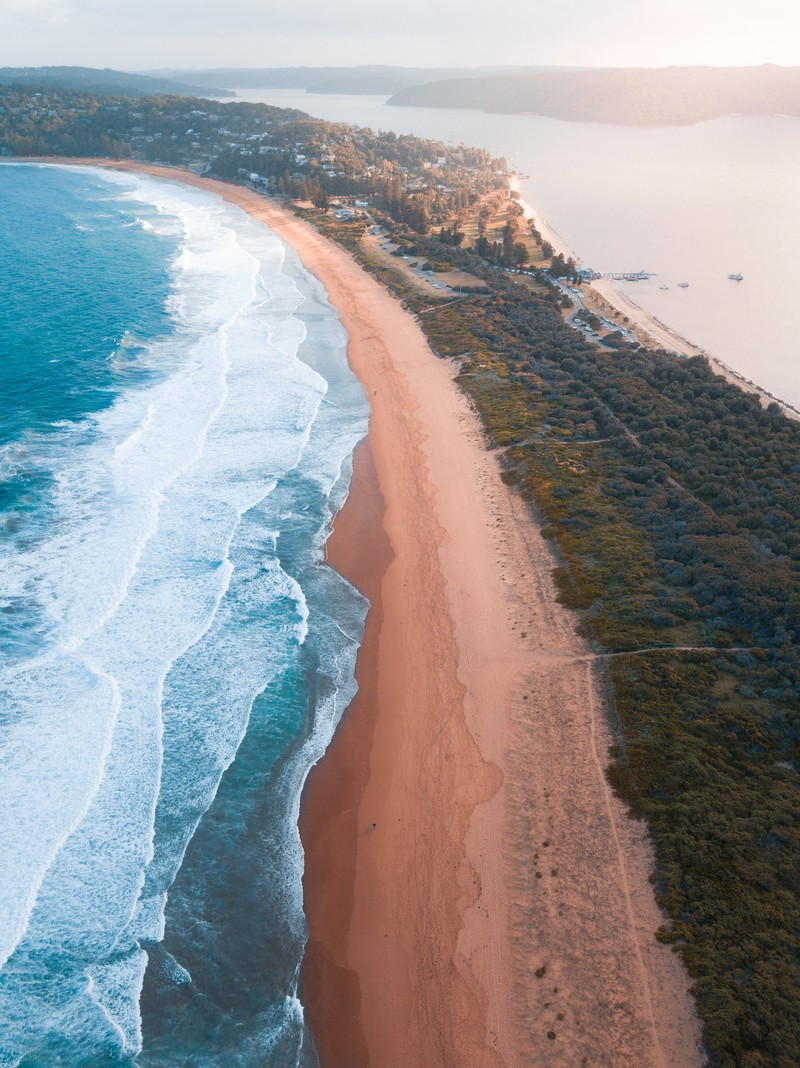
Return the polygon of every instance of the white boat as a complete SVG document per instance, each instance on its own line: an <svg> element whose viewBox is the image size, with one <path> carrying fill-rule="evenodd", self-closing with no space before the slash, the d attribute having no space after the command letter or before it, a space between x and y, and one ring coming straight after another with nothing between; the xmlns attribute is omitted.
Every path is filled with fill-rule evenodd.
<svg viewBox="0 0 800 1068"><path fill-rule="evenodd" d="M668 290L669 287L665 284L661 284L659 288L662 290Z"/></svg>
<svg viewBox="0 0 800 1068"><path fill-rule="evenodd" d="M681 282L677 284L679 288L687 288L689 287L689 283L687 282Z"/></svg>
<svg viewBox="0 0 800 1068"><path fill-rule="evenodd" d="M739 273L732 273L728 275L728 280L734 280L738 282L743 280L743 275Z"/></svg>

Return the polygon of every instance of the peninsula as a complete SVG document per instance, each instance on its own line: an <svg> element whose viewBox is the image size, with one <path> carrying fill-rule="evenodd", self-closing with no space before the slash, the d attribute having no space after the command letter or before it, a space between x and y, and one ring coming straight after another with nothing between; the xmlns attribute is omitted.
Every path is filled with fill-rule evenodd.
<svg viewBox="0 0 800 1068"><path fill-rule="evenodd" d="M409 86L396 92L387 103L393 106L472 108L497 113L530 113L569 121L640 125L681 125L731 115L799 115L800 68L766 65L758 67L726 68L704 67L672 67L660 69L639 69L633 68L547 71L452 78Z"/></svg>
<svg viewBox="0 0 800 1068"><path fill-rule="evenodd" d="M703 357L681 358L610 329L592 343L568 324L570 298L553 282L567 267L509 194L506 168L483 153L321 123L275 108L166 98L135 102L21 94L3 91L0 144L4 151L122 155L162 176L205 185L260 217L295 248L326 286L349 333L352 365L366 386L373 412L370 442L358 455L352 492L330 544L330 560L368 594L373 606L358 667L361 694L308 788L303 815L311 940L305 976L310 1015L326 1063L383 1064L401 1048L409 1064L593 1063L665 1065L698 1063L697 1036L679 960L688 967L711 1063L794 1063L800 1058L800 987L796 976L800 813L797 796L800 605L800 426L715 374ZM649 828L625 817L620 797ZM205 173L164 168L171 161Z"/></svg>

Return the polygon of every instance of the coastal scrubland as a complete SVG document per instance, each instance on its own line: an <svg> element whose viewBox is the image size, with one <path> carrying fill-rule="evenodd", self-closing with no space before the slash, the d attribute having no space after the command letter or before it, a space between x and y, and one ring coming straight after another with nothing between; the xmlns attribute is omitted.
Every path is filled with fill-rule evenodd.
<svg viewBox="0 0 800 1068"><path fill-rule="evenodd" d="M616 736L609 776L617 792L647 821L655 847L654 887L666 917L657 938L674 946L692 977L710 1062L725 1068L800 1064L800 794L798 790L800 659L800 425L715 374L703 358L685 359L627 342L612 353L588 342L564 322L559 295L542 276L537 292L502 265L425 231L435 218L442 226L496 190L503 169L490 161L453 151L450 189L414 190L396 155L380 181L372 176L370 216L401 248L443 268L455 268L479 279L481 292L433 296L363 252L366 218L337 219L324 205L302 210L305 216L346 247L417 315L437 353L458 362L460 384L482 416L488 444L501 454L505 477L540 519L557 555L556 579L563 603L575 610L607 675L609 713ZM30 117L25 139L9 140L14 113L5 96L1 144L18 153L23 145L44 144L53 152L81 151L79 113L48 142L46 124ZM224 145L208 165L219 177L251 181L253 150L243 141ZM321 194L333 195L346 176L324 177L321 144L353 144L351 132L304 138L317 154L313 178ZM312 180L308 170L266 177L293 193ZM121 138L128 154L160 158L158 143ZM409 139L408 158L417 157L420 179L434 147L424 149ZM252 115L287 130L289 121L267 110Z"/></svg>

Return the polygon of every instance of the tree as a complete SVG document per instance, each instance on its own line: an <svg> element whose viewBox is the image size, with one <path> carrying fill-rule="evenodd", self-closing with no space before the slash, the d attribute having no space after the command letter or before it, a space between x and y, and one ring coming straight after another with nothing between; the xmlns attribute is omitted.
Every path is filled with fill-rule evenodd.
<svg viewBox="0 0 800 1068"><path fill-rule="evenodd" d="M503 251L504 258L507 264L513 263L513 251L518 228L515 219L509 219L504 228L502 237Z"/></svg>

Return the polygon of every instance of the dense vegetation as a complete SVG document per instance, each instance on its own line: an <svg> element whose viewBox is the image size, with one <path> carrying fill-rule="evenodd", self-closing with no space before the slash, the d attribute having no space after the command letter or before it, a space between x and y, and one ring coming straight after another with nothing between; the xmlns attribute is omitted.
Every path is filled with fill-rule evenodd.
<svg viewBox="0 0 800 1068"><path fill-rule="evenodd" d="M493 112L519 113L526 112L573 121L613 123L635 125L692 123L727 115L800 115L800 69L768 65L759 67L731 68L694 67L657 69L599 69L576 71L548 71L531 74L453 79L402 89L389 100L391 105L472 108Z"/></svg>
<svg viewBox="0 0 800 1068"><path fill-rule="evenodd" d="M522 278L510 272L520 234L518 213L509 205L501 240L488 241L486 224L505 179L501 169L481 153L328 124L258 105L213 105L173 98L136 103L0 90L0 143L7 151L96 154L100 143L122 154L187 163L203 160L223 176L318 199L343 180L349 190L369 190L372 213L401 245L438 269L459 268L476 278L475 292L439 298L410 283L406 275L372 259L360 237L367 224L306 207L307 215L376 271L419 316L437 352L459 360L461 383L480 411L493 443L504 449L505 475L540 515L558 556L557 581L563 602L579 611L587 634L608 657L617 732L610 775L616 789L650 825L657 853L656 890L669 919L657 937L674 944L693 978L711 1062L724 1068L787 1068L800 1064L800 651L800 425L714 375L704 359L682 359L622 341L615 352L590 344L562 320L562 296L545 274ZM465 245L466 216L472 213L480 255ZM418 232L451 213L440 234ZM425 207L426 225L408 216Z"/></svg>

